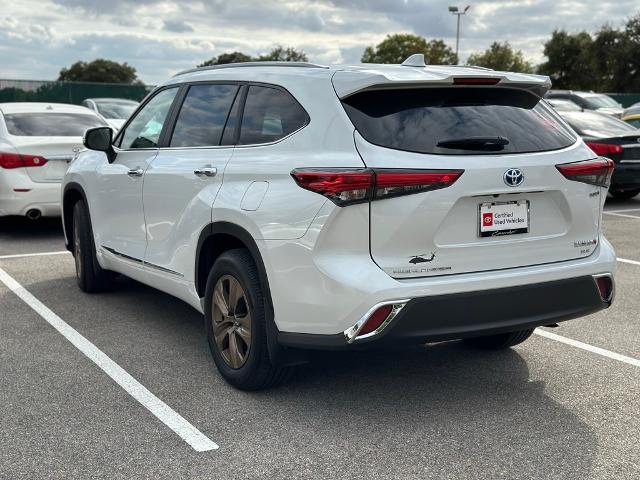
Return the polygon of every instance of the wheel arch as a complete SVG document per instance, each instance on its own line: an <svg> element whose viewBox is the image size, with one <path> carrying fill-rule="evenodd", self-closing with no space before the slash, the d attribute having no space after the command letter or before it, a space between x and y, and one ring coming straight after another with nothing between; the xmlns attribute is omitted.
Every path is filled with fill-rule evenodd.
<svg viewBox="0 0 640 480"><path fill-rule="evenodd" d="M247 248L256 266L265 304L264 306L266 321L267 341L270 357L273 363L282 361L282 350L278 342L278 331L274 318L274 312L268 278L262 256L255 240L247 230L236 224L224 221L218 221L210 224L201 231L198 242L196 252L194 281L197 292L202 302L204 302L205 289L210 269L217 258L226 251L236 248Z"/></svg>
<svg viewBox="0 0 640 480"><path fill-rule="evenodd" d="M73 214L73 209L76 202L82 200L87 204L86 195L82 186L75 182L71 182L64 186L62 206L62 220L65 245L66 249L73 253L73 248L72 243L69 238L69 235L72 230Z"/></svg>

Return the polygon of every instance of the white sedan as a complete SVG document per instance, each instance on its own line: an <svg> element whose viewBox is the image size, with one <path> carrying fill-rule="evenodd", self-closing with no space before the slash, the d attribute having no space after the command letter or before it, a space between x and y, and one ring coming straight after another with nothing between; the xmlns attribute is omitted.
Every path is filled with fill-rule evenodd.
<svg viewBox="0 0 640 480"><path fill-rule="evenodd" d="M35 220L43 216L60 216L61 182L67 167L75 155L82 147L82 136L87 128L106 125L105 121L89 109L80 106L50 103L0 103L0 216L15 215L26 216Z"/></svg>

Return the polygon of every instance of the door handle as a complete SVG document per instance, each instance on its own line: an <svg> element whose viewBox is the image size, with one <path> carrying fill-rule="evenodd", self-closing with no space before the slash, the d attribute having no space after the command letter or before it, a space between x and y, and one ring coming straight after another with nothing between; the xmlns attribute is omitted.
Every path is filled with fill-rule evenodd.
<svg viewBox="0 0 640 480"><path fill-rule="evenodd" d="M194 170L194 174L199 176L203 175L208 177L212 177L216 176L218 170L214 167L205 167L203 168Z"/></svg>
<svg viewBox="0 0 640 480"><path fill-rule="evenodd" d="M128 170L127 174L130 176L135 177L140 177L143 175L144 171L139 167L137 168Z"/></svg>

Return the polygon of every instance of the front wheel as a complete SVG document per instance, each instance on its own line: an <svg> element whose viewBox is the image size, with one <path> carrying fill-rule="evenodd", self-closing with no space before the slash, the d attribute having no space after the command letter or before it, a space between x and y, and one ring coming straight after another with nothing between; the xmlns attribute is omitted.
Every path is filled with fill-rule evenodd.
<svg viewBox="0 0 640 480"><path fill-rule="evenodd" d="M528 339L533 333L535 329L528 329L524 330L511 332L501 334L464 339L465 344L475 348L488 349L505 349L521 343Z"/></svg>
<svg viewBox="0 0 640 480"><path fill-rule="evenodd" d="M263 295L258 276L257 269L249 252L244 249L233 249L222 254L215 262L209 274L205 295L205 323L208 343L215 363L222 377L231 385L242 390L257 390L272 387L286 379L291 369L272 364L267 345L266 320Z"/></svg>
<svg viewBox="0 0 640 480"><path fill-rule="evenodd" d="M615 191L611 191L610 189L610 194L611 194L613 198L620 200L627 200L632 198L640 194L640 189L631 189L633 190Z"/></svg>

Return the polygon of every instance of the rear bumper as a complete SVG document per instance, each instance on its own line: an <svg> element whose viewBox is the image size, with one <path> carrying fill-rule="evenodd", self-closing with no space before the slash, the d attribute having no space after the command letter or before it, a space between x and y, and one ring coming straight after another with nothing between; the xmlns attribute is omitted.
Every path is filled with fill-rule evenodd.
<svg viewBox="0 0 640 480"><path fill-rule="evenodd" d="M378 334L349 344L344 334L328 335L301 334L281 332L278 338L280 343L289 347L327 349L356 348L360 346L381 346L408 343L418 344L433 341L440 341L495 334L532 328L584 316L608 307L610 303L602 300L593 277L590 275L535 284L411 299L395 318Z"/></svg>
<svg viewBox="0 0 640 480"><path fill-rule="evenodd" d="M0 174L0 216L15 215L24 216L30 210L39 210L43 216L59 216L61 212L60 201L61 183L55 182L33 182L22 169L17 169L13 170L3 170Z"/></svg>
<svg viewBox="0 0 640 480"><path fill-rule="evenodd" d="M632 190L640 188L640 163L616 163L612 179L612 183L611 186L612 190Z"/></svg>

